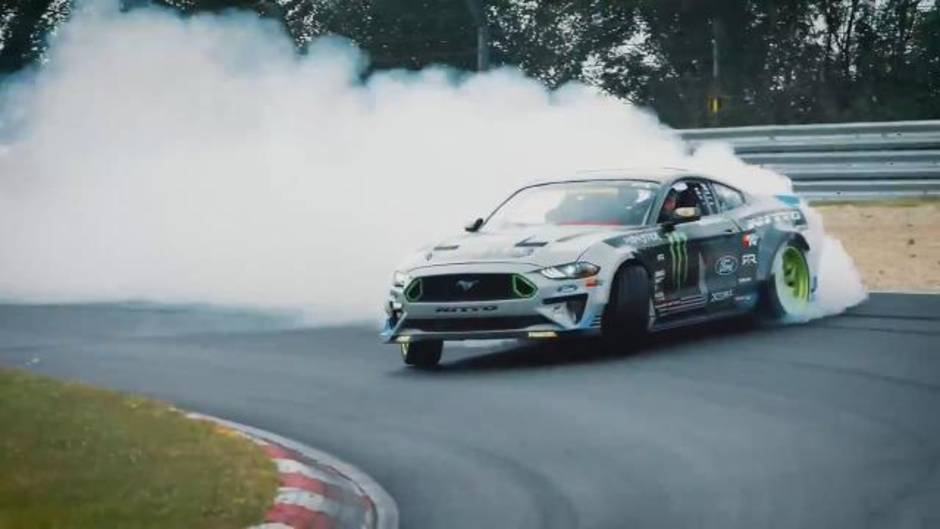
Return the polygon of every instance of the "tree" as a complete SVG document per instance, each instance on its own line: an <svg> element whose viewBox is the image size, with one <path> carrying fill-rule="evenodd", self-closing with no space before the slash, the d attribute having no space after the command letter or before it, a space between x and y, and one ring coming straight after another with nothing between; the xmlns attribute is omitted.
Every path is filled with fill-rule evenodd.
<svg viewBox="0 0 940 529"><path fill-rule="evenodd" d="M297 44L302 48L316 37L326 35L341 35L352 40L370 56L372 70L400 68L418 69L434 64L442 64L464 69L473 69L476 61L476 22L465 0L422 0L418 2L402 0L288 0L284 5L285 24Z"/></svg>
<svg viewBox="0 0 940 529"><path fill-rule="evenodd" d="M66 0L8 0L0 5L0 74L13 72L30 63L38 61L45 47L46 36L70 13L70 3Z"/></svg>
<svg viewBox="0 0 940 529"><path fill-rule="evenodd" d="M573 80L592 84L614 96L652 107L666 122L677 127L927 118L940 115L940 0L659 0L122 0L128 9L154 2L171 7L185 15L233 8L255 11L259 16L280 19L302 53L315 37L338 34L356 42L371 58L371 71L400 68L419 69L436 63L470 71L476 68L477 28L481 23L489 29L492 63L516 66L553 88ZM0 6L0 74L41 60L47 35L69 14L70 0L8 0ZM724 103L717 114L710 112L705 102L716 95Z"/></svg>
<svg viewBox="0 0 940 529"><path fill-rule="evenodd" d="M495 55L500 62L517 65L528 74L541 80L553 88L569 81L578 80L625 90L624 94L632 93L637 87L633 84L612 76L613 71L624 73L625 65L635 66L636 50L631 49L631 39L636 33L636 1L573 0L568 2L502 0L490 3L487 11L494 37L493 46Z"/></svg>

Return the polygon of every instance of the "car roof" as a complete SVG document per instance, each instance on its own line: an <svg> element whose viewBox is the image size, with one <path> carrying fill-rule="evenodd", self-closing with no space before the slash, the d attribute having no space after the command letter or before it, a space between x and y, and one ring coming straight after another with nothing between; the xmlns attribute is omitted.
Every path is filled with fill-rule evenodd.
<svg viewBox="0 0 940 529"><path fill-rule="evenodd" d="M703 172L677 167L637 167L633 168L581 170L562 178L543 179L528 183L525 187L555 183L591 180L591 181L616 180L639 180L656 182L661 184L670 182L683 177L699 177L715 180L718 179Z"/></svg>

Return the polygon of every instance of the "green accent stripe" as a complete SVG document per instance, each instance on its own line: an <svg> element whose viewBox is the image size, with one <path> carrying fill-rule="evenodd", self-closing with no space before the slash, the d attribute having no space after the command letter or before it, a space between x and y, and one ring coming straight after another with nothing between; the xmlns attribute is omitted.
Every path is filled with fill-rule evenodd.
<svg viewBox="0 0 940 529"><path fill-rule="evenodd" d="M515 295L520 298L531 298L537 291L536 285L522 275L514 274L512 277L512 288Z"/></svg>
<svg viewBox="0 0 940 529"><path fill-rule="evenodd" d="M688 280L688 268L687 235L679 232L671 232L666 235L669 243L670 256L672 260L672 280L673 288L677 289Z"/></svg>
<svg viewBox="0 0 940 529"><path fill-rule="evenodd" d="M685 284L688 280L688 273L689 267L687 247L687 236L683 233L679 233L680 239L682 258L682 284Z"/></svg>
<svg viewBox="0 0 940 529"><path fill-rule="evenodd" d="M404 294L406 298L409 302L414 302L420 299L423 294L423 282L421 278L417 278L412 281L405 290Z"/></svg>

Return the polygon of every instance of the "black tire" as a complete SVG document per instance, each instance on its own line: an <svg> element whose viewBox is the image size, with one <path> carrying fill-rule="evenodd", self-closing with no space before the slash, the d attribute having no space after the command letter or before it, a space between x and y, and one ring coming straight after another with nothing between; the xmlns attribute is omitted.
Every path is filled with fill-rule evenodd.
<svg viewBox="0 0 940 529"><path fill-rule="evenodd" d="M443 345L443 341L420 341L412 343L404 343L400 344L401 355L405 364L412 366L423 368L430 368L438 365L442 355Z"/></svg>
<svg viewBox="0 0 940 529"><path fill-rule="evenodd" d="M611 296L602 320L602 334L605 345L612 350L622 350L627 347L640 344L647 338L651 319L651 283L645 268L639 265L626 265L617 272L611 290Z"/></svg>

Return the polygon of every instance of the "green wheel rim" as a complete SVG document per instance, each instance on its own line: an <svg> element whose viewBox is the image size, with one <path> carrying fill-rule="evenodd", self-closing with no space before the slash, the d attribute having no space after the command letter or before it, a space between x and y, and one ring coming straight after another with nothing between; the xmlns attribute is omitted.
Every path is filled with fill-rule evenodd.
<svg viewBox="0 0 940 529"><path fill-rule="evenodd" d="M781 257L781 276L780 281L785 290L785 294L793 300L802 304L808 302L810 293L810 275L809 268L804 255L799 249L789 245L784 251Z"/></svg>

